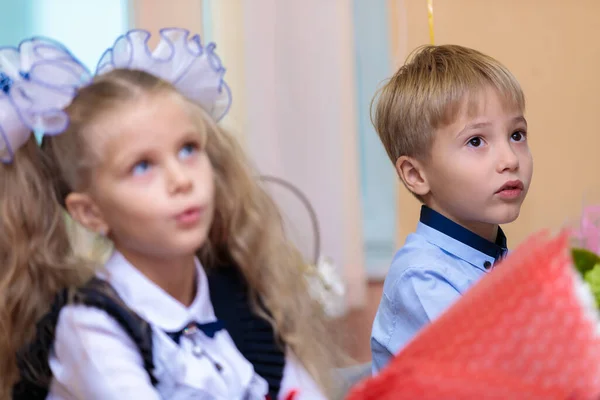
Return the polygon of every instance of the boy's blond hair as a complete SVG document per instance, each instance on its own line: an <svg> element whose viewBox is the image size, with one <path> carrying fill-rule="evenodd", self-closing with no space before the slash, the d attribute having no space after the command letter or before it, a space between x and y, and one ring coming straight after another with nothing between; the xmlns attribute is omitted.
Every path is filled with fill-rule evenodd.
<svg viewBox="0 0 600 400"><path fill-rule="evenodd" d="M517 107L524 112L525 104L523 92L518 82L508 69L496 60L475 50L456 45L445 45L437 46L428 45L419 48L408 57L407 61L379 91L373 100L372 107L372 121L391 161L395 164L399 157L404 156L414 157L422 160L427 158L436 130L453 122L462 108L464 100L468 100L468 111L472 110L478 100L478 96L470 96L490 86L496 89L506 104Z"/></svg>

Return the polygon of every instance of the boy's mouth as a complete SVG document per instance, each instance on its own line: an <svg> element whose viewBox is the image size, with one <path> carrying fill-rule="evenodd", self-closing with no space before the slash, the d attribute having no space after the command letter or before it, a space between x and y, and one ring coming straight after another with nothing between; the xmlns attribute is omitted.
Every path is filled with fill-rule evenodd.
<svg viewBox="0 0 600 400"><path fill-rule="evenodd" d="M516 198L520 196L524 188L524 184L519 180L515 180L511 181L508 181L494 193L504 198L507 199L512 199Z"/></svg>

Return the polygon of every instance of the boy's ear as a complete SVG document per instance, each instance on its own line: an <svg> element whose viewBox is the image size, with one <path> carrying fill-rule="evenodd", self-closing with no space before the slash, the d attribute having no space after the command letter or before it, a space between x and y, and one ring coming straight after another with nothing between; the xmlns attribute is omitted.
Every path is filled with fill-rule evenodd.
<svg viewBox="0 0 600 400"><path fill-rule="evenodd" d="M87 229L100 235L105 236L109 233L109 228L100 210L92 199L88 194L72 192L65 198L65 205L67 210L71 217Z"/></svg>
<svg viewBox="0 0 600 400"><path fill-rule="evenodd" d="M426 195L430 192L430 188L423 166L417 159L406 156L400 156L397 160L395 164L398 175L408 189L415 194L422 197Z"/></svg>

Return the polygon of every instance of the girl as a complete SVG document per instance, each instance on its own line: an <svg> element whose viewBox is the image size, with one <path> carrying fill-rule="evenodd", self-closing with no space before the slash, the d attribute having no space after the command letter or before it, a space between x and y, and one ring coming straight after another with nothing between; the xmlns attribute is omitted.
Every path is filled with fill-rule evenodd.
<svg viewBox="0 0 600 400"><path fill-rule="evenodd" d="M322 399L330 389L331 346L322 321L322 311L309 297L302 273L303 260L284 237L280 215L269 196L260 188L238 143L215 123L229 108L230 94L222 78L224 71L211 45L203 47L197 35L190 39L184 29L161 30L161 42L151 55L146 45L150 35L143 31L130 31L105 53L93 80L63 46L38 39L23 42L18 50L0 50L0 69L4 74L0 106L0 130L5 140L3 164L0 168L0 329L0 398L5 399L14 384L13 397L62 399L167 398L238 399L279 398L297 389L301 399ZM114 251L101 270L75 256L68 237L64 209L82 226L111 240ZM44 134L41 148L35 142L40 133Z"/></svg>

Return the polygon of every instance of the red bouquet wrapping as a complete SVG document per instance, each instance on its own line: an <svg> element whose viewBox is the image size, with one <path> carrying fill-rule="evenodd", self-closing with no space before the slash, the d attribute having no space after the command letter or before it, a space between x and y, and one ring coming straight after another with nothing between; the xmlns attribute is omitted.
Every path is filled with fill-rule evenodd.
<svg viewBox="0 0 600 400"><path fill-rule="evenodd" d="M546 399L570 399L577 400L600 399L600 341L597 331L598 324L593 297L574 268L567 233L555 237L544 233L531 237L480 281L444 314L428 326L379 374L360 383L348 395L347 400L456 399Z"/></svg>

